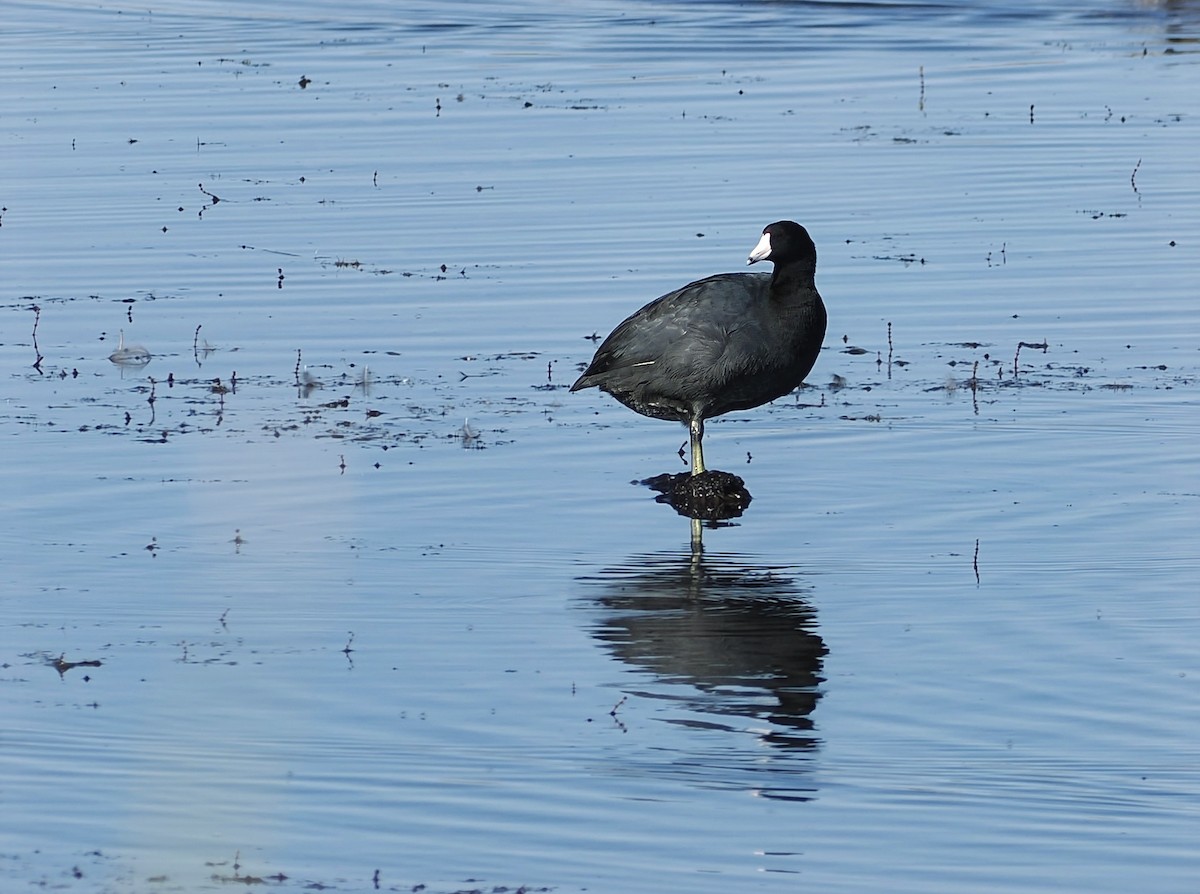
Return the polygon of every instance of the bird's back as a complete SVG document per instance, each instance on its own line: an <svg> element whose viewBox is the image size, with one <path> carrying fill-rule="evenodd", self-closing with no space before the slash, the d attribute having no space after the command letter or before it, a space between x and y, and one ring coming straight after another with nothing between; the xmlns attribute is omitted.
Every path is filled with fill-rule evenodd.
<svg viewBox="0 0 1200 894"><path fill-rule="evenodd" d="M603 341L593 360L571 391L597 385L631 408L648 416L686 421L695 413L705 418L759 405L794 390L811 368L824 335L825 312L814 287L783 301L771 300L771 274L729 273L709 277L662 296L627 318Z"/></svg>

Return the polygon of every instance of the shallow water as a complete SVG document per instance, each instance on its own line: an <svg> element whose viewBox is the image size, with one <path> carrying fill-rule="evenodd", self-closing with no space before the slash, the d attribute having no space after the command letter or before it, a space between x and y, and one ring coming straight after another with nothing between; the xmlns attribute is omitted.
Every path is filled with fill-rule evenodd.
<svg viewBox="0 0 1200 894"><path fill-rule="evenodd" d="M282 889L649 891L1195 891L1200 793L1198 386L1196 53L1200 7L1183 2L1008 5L636 3L601 0L556 7L522 4L240 4L174 1L148 12L50 3L9 3L0 37L0 327L3 620L0 624L0 875L7 890L200 891L258 882ZM808 387L776 404L709 423L707 460L744 477L755 499L744 516L690 544L689 524L630 481L681 468L682 427L638 417L597 392L566 393L599 336L643 302L700 275L739 268L765 222L796 217L816 239L831 330ZM108 355L138 343L150 362L117 366Z"/></svg>

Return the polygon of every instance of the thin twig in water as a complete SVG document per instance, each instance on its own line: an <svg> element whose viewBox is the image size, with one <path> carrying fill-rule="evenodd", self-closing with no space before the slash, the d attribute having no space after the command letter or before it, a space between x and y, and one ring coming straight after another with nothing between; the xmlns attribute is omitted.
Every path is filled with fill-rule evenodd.
<svg viewBox="0 0 1200 894"><path fill-rule="evenodd" d="M1018 374L1018 365L1019 355L1022 348L1027 348L1041 350L1044 352L1048 350L1048 342L1044 340L1040 343L1033 343L1022 341L1019 342L1014 356L1013 373L1015 378Z"/></svg>
<svg viewBox="0 0 1200 894"><path fill-rule="evenodd" d="M617 715L618 711L627 700L627 696L623 696L608 713L622 733L627 733L627 727ZM697 524L698 520L693 520L693 525Z"/></svg>
<svg viewBox="0 0 1200 894"><path fill-rule="evenodd" d="M32 331L32 339L36 357L35 362L31 365L41 373L42 373L41 365L44 358L40 351L37 340L37 331L40 320L40 306L34 305L32 308L35 314L35 319Z"/></svg>

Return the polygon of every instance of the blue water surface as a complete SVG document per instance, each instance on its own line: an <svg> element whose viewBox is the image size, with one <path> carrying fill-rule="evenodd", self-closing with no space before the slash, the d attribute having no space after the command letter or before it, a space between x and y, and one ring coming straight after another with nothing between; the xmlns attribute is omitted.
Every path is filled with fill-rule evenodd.
<svg viewBox="0 0 1200 894"><path fill-rule="evenodd" d="M217 3L173 0L141 9L54 2L9 2L0 34L0 568L0 876L5 890L207 891L239 886L357 891L1194 892L1200 869L1199 473L1197 463L1198 5L1107 0L1086 4L632 2ZM682 427L637 416L598 392L567 393L604 333L641 304L696 277L741 268L763 225L781 217L804 222L817 242L830 333L807 387L766 407L709 422L708 461L743 477L754 498L744 516L699 532L634 481L681 470ZM137 345L149 362L112 362Z"/></svg>

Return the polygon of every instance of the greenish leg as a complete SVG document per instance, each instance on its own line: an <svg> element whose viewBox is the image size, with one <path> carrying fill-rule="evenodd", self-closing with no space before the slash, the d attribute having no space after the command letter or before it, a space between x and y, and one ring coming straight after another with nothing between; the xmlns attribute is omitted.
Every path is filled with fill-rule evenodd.
<svg viewBox="0 0 1200 894"><path fill-rule="evenodd" d="M702 448L702 439L704 431L704 424L701 418L693 417L689 424L691 453L692 475L697 475L705 471Z"/></svg>

